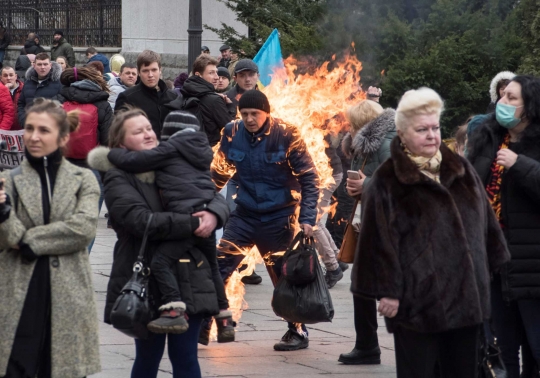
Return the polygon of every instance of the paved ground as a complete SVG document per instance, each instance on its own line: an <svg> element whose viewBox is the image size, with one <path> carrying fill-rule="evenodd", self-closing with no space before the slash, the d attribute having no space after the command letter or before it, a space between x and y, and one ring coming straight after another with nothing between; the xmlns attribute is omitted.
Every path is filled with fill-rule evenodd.
<svg viewBox="0 0 540 378"><path fill-rule="evenodd" d="M263 278L263 284L246 288L246 298L250 308L244 312L237 331L235 343L225 344L212 343L207 347L199 346L199 358L203 377L240 377L253 378L288 376L296 378L304 378L320 376L334 376L342 378L357 377L395 377L395 364L393 348L393 338L386 331L383 320L379 319L379 339L382 351L382 364L378 366L346 366L337 362L338 354L350 351L354 345L354 334L352 300L349 290L350 276L350 269L345 273L345 277L331 290L335 311L333 323L321 323L309 327L310 337L310 345L308 349L294 352L275 352L272 347L280 338L286 330L286 323L275 316L270 306L272 287L264 266L258 266L257 271ZM102 372L92 377L107 378L129 377L134 357L134 341L102 322L100 328ZM106 228L106 221L101 213L98 229L98 235L91 256L98 306L99 318L103 320L103 310L107 283L112 261L112 251L116 238L114 232ZM159 377L172 377L172 370L166 354L161 362Z"/></svg>

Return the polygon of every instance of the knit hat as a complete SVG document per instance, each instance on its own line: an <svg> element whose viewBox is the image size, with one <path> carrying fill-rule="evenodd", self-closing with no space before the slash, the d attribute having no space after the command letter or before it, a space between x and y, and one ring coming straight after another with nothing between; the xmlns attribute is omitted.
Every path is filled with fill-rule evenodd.
<svg viewBox="0 0 540 378"><path fill-rule="evenodd" d="M270 105L268 99L265 94L260 91L256 90L250 90L243 93L239 101L238 106L239 110L246 108L256 109L261 110L267 113L270 113Z"/></svg>
<svg viewBox="0 0 540 378"><path fill-rule="evenodd" d="M63 38L64 35L62 30L55 30L53 35L56 35L57 34L62 36Z"/></svg>
<svg viewBox="0 0 540 378"><path fill-rule="evenodd" d="M210 52L209 48L207 46L203 45L202 47L201 45L201 52L206 52L206 51Z"/></svg>
<svg viewBox="0 0 540 378"><path fill-rule="evenodd" d="M181 111L173 111L166 116L163 126L161 136L162 141L167 141L170 137L179 132L186 131L192 131L192 132L200 130L200 125L198 120L196 116L190 113L185 112Z"/></svg>
<svg viewBox="0 0 540 378"><path fill-rule="evenodd" d="M231 79L230 74L227 68L223 67L219 67L217 72L218 76L226 77L230 80Z"/></svg>
<svg viewBox="0 0 540 378"><path fill-rule="evenodd" d="M189 75L187 73L183 72L178 75L179 76L175 78L174 83L174 87L177 88L182 88L184 84L184 82L188 79Z"/></svg>

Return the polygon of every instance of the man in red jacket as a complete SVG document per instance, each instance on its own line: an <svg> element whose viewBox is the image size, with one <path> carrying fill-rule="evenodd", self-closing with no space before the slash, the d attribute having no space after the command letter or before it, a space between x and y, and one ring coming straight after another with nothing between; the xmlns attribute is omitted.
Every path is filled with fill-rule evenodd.
<svg viewBox="0 0 540 378"><path fill-rule="evenodd" d="M24 85L17 77L17 75L13 67L8 66L4 66L1 71L1 75L0 79L3 85L8 89L13 108L13 111L11 124L8 124L10 117L7 117L3 114L7 106L3 104L5 92L4 89L0 90L0 102L2 103L0 106L2 116L2 120L0 125L0 129L9 130L17 130L21 129L16 112L17 112L17 102Z"/></svg>

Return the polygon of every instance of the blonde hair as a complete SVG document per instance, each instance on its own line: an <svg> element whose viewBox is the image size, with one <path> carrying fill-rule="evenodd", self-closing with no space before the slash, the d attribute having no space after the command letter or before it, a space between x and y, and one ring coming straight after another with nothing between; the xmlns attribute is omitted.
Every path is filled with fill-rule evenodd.
<svg viewBox="0 0 540 378"><path fill-rule="evenodd" d="M357 131L383 113L384 109L376 102L369 100L364 100L348 109L346 113L346 116L352 128L352 131Z"/></svg>
<svg viewBox="0 0 540 378"><path fill-rule="evenodd" d="M423 87L416 90L409 90L403 95L397 107L395 121L397 129L404 130L408 127L413 117L419 115L424 115L437 114L439 117L444 109L444 103L438 93L431 89L426 87Z"/></svg>

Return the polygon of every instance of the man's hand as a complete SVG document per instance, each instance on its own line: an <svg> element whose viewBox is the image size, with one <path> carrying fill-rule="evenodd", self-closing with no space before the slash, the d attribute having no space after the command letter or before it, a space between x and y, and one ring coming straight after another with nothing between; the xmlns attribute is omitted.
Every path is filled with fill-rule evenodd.
<svg viewBox="0 0 540 378"><path fill-rule="evenodd" d="M217 218L214 214L207 211L203 211L191 214L196 217L199 217L200 221L200 225L194 232L195 235L199 237L206 238L210 236L212 232L216 229L217 225Z"/></svg>
<svg viewBox="0 0 540 378"><path fill-rule="evenodd" d="M379 314L388 318L392 318L396 316L399 308L399 300L385 297L380 300L380 302L378 310Z"/></svg>
<svg viewBox="0 0 540 378"><path fill-rule="evenodd" d="M518 156L517 154L512 151L508 149L502 149L498 151L497 156L497 164L501 165L507 169L509 169L516 163Z"/></svg>
<svg viewBox="0 0 540 378"><path fill-rule="evenodd" d="M363 187L364 183L366 177L360 169L358 172L360 176L360 180L348 179L347 180L347 184L346 188L349 195L349 196L353 197L357 197L362 194Z"/></svg>
<svg viewBox="0 0 540 378"><path fill-rule="evenodd" d="M232 100L225 94L219 93L215 93L217 94L223 98L223 99L226 103L227 104L232 104Z"/></svg>
<svg viewBox="0 0 540 378"><path fill-rule="evenodd" d="M313 236L313 228L311 225L307 224L301 224L300 227L303 231L306 238L309 238Z"/></svg>

